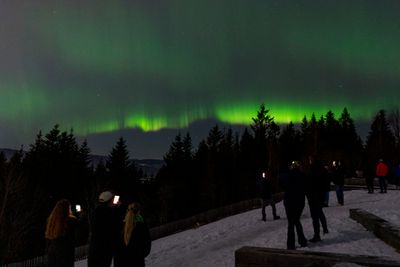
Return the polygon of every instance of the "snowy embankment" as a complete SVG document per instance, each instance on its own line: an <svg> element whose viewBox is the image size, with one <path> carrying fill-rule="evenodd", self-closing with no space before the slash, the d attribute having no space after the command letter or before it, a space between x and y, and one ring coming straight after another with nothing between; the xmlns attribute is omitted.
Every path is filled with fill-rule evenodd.
<svg viewBox="0 0 400 267"><path fill-rule="evenodd" d="M209 266L234 266L234 251L243 246L255 246L277 248L286 248L286 232L287 222L283 204L278 202L277 209L281 219L273 221L270 208L267 209L267 222L261 221L261 211L258 209L233 216L199 227L153 241L152 250L146 261L146 266ZM366 231L364 227L349 218L349 209L354 208L364 209L387 220L395 225L400 225L400 191L390 191L386 194L367 194L365 190L345 191L345 206L337 206L335 192L330 193L330 207L324 209L330 233L322 236L323 241L301 249L305 250L374 256L378 256L386 259L400 261L400 254L377 238L370 232ZM302 222L306 237L311 238L313 234L310 214L307 204L302 217ZM81 267L86 266L86 261L79 261L74 266Z"/></svg>

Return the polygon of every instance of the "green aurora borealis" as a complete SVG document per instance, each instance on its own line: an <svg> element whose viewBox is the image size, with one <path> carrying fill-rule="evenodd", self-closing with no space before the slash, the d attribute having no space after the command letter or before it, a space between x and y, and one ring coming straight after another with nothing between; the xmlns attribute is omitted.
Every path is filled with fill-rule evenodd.
<svg viewBox="0 0 400 267"><path fill-rule="evenodd" d="M354 0L325 1L279 0L232 0L210 1L177 0L95 1L60 0L56 1L0 0L0 147L9 147L32 141L39 129L47 130L58 122L64 129L72 127L77 135L86 136L137 128L145 132L188 127L193 122L212 118L222 123L235 124L249 124L263 102L277 122L299 122L305 115L309 116L314 112L318 117L331 109L338 117L345 106L356 121L368 121L381 108L389 110L400 105L400 1Z"/></svg>

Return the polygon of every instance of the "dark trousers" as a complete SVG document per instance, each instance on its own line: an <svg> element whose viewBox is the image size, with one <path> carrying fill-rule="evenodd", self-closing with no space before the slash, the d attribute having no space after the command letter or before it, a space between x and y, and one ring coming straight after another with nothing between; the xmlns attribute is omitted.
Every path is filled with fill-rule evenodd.
<svg viewBox="0 0 400 267"><path fill-rule="evenodd" d="M373 193L374 191L374 178L372 177L366 177L366 183L368 191L368 193Z"/></svg>
<svg viewBox="0 0 400 267"><path fill-rule="evenodd" d="M396 176L395 179L396 190L397 189L399 189L400 185L400 176Z"/></svg>
<svg viewBox="0 0 400 267"><path fill-rule="evenodd" d="M336 192L337 200L340 205L343 205L344 203L344 194L343 190L344 186L338 185L335 186Z"/></svg>
<svg viewBox="0 0 400 267"><path fill-rule="evenodd" d="M277 216L276 212L276 208L274 199L272 198L270 199L261 199L262 213L262 217L265 221L266 217L266 207L271 204L273 217Z"/></svg>
<svg viewBox="0 0 400 267"><path fill-rule="evenodd" d="M327 223L325 215L324 216L322 205L318 204L310 204L310 211L312 219L314 233L314 237L316 238L320 238L320 222L321 224L323 229L326 231L328 230L327 225Z"/></svg>
<svg viewBox="0 0 400 267"><path fill-rule="evenodd" d="M380 191L381 193L385 193L387 192L387 188L386 177L384 176L380 176L378 177L379 181Z"/></svg>
<svg viewBox="0 0 400 267"><path fill-rule="evenodd" d="M97 245L89 244L89 248L87 262L87 266L90 267L110 267L112 263L114 254L114 250L113 250L112 246L106 245L105 244Z"/></svg>
<svg viewBox="0 0 400 267"><path fill-rule="evenodd" d="M301 225L300 218L305 205L296 207L292 205L285 205L285 209L287 217L288 222L287 239L287 248L290 249L295 249L295 228L296 230L298 239L298 243L302 246L306 245L307 241L304 235L303 230L302 223Z"/></svg>

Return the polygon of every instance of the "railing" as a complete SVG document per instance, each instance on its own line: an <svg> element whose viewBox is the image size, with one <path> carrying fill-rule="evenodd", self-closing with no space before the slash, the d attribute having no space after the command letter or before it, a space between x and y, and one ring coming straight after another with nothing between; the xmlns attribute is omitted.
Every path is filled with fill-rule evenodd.
<svg viewBox="0 0 400 267"><path fill-rule="evenodd" d="M46 267L47 265L47 255L43 255L38 257L21 262L12 263L1 266L3 267ZM75 261L84 260L87 256L88 245L83 245L85 246L76 247L75 250Z"/></svg>
<svg viewBox="0 0 400 267"><path fill-rule="evenodd" d="M230 216L260 207L260 203L259 199L252 199L250 200L243 201L222 207L207 211L203 213L195 215L191 217L176 221L150 229L151 238L153 240L176 233L177 232L182 231L196 227L200 225L205 224ZM42 256L27 260L22 262L12 263L1 266L2 267L45 267L47 263L47 255ZM75 248L75 261L87 259L88 245ZM282 201L283 193L279 193L274 196L276 202Z"/></svg>

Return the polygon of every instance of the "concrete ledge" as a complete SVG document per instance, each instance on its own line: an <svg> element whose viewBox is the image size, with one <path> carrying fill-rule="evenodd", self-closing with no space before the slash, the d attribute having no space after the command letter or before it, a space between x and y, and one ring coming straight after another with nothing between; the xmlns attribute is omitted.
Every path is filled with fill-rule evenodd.
<svg viewBox="0 0 400 267"><path fill-rule="evenodd" d="M389 245L393 247L400 253L400 228L383 219L362 209L350 209L350 218L356 221L362 225L368 230L374 233L376 236Z"/></svg>
<svg viewBox="0 0 400 267"><path fill-rule="evenodd" d="M235 266L238 267L312 267L329 267L341 263L351 263L363 266L376 267L400 267L400 263L398 262L384 260L378 257L357 255L351 255L334 253L318 252L295 250L276 249L272 248L248 247L243 247L235 251Z"/></svg>

